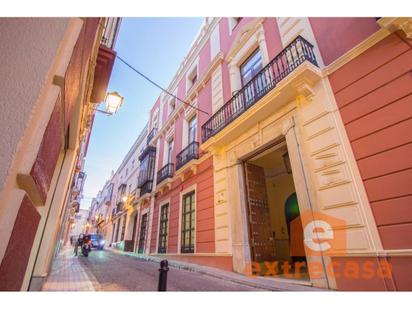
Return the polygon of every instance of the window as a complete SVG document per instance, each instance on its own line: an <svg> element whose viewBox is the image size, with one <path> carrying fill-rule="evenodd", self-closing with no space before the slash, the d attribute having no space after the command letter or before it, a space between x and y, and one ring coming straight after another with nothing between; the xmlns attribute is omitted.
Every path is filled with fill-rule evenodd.
<svg viewBox="0 0 412 309"><path fill-rule="evenodd" d="M152 124L152 128L158 128L158 113L157 110L153 117Z"/></svg>
<svg viewBox="0 0 412 309"><path fill-rule="evenodd" d="M197 73L195 73L191 78L190 80L191 82L192 87L196 82L197 80Z"/></svg>
<svg viewBox="0 0 412 309"><path fill-rule="evenodd" d="M188 144L190 144L192 142L196 141L197 129L197 119L195 115L194 117L189 120L188 125Z"/></svg>
<svg viewBox="0 0 412 309"><path fill-rule="evenodd" d="M115 236L116 224L113 224L112 227L112 232L111 243L117 242L116 241Z"/></svg>
<svg viewBox="0 0 412 309"><path fill-rule="evenodd" d="M182 214L181 229L181 253L194 253L195 229L195 191L191 192L183 196Z"/></svg>
<svg viewBox="0 0 412 309"><path fill-rule="evenodd" d="M145 240L146 236L147 224L147 213L143 215L141 221L141 225L139 238L138 253L140 253L140 254L144 252Z"/></svg>
<svg viewBox="0 0 412 309"><path fill-rule="evenodd" d="M259 49L257 49L240 67L242 86L243 86L249 82L262 68L262 58Z"/></svg>
<svg viewBox="0 0 412 309"><path fill-rule="evenodd" d="M242 18L240 17L236 17L232 18L229 18L228 23L229 21L229 34L231 35L234 28L238 25Z"/></svg>
<svg viewBox="0 0 412 309"><path fill-rule="evenodd" d="M168 214L169 204L166 204L161 207L160 219L159 228L159 238L158 249L158 253L166 253L167 245L168 222Z"/></svg>
<svg viewBox="0 0 412 309"><path fill-rule="evenodd" d="M116 223L116 234L115 241L113 242L117 242L120 240L118 239L119 233L120 223L120 219L118 219Z"/></svg>
<svg viewBox="0 0 412 309"><path fill-rule="evenodd" d="M192 87L196 82L198 77L197 74L197 66L195 66L192 71L188 74L188 81L187 90L190 90Z"/></svg>
<svg viewBox="0 0 412 309"><path fill-rule="evenodd" d="M126 225L127 215L124 215L123 217L123 221L121 235L121 240L124 240Z"/></svg>
<svg viewBox="0 0 412 309"><path fill-rule="evenodd" d="M176 99L174 98L172 98L169 103L168 115L170 116L172 114L175 109L176 103Z"/></svg>
<svg viewBox="0 0 412 309"><path fill-rule="evenodd" d="M168 142L168 150L167 163L172 163L173 161L173 151L174 145L174 141L173 139Z"/></svg>

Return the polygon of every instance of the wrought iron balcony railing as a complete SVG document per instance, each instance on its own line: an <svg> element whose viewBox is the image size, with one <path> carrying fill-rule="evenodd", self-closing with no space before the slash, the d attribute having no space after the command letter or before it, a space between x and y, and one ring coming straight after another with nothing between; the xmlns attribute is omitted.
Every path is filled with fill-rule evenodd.
<svg viewBox="0 0 412 309"><path fill-rule="evenodd" d="M142 196L147 193L150 193L152 191L153 187L153 181L146 181L140 188L140 196Z"/></svg>
<svg viewBox="0 0 412 309"><path fill-rule="evenodd" d="M215 113L209 119L202 127L202 143L219 132L257 102L261 98L267 94L271 90L282 80L298 67L302 62L308 61L314 65L318 66L313 49L313 45L300 36L299 36L287 46L264 67L226 103Z"/></svg>
<svg viewBox="0 0 412 309"><path fill-rule="evenodd" d="M139 156L140 164L140 169L138 179L138 183L137 187L141 189L140 192L140 196L151 191L153 184L154 174L155 162L156 148L152 146L147 146L143 153Z"/></svg>
<svg viewBox="0 0 412 309"><path fill-rule="evenodd" d="M172 163L168 163L160 169L157 173L157 184L168 178L172 178L174 173L174 164Z"/></svg>
<svg viewBox="0 0 412 309"><path fill-rule="evenodd" d="M122 211L124 207L124 203L123 201L119 201L116 205L116 213L118 213Z"/></svg>
<svg viewBox="0 0 412 309"><path fill-rule="evenodd" d="M176 159L176 170L180 169L181 167L190 161L194 159L198 159L199 157L199 143L195 141L193 142L192 142L185 148L180 152L177 154Z"/></svg>
<svg viewBox="0 0 412 309"><path fill-rule="evenodd" d="M153 128L150 132L147 137L147 142L146 140L147 146L156 134L157 132L157 128L155 128L157 127Z"/></svg>

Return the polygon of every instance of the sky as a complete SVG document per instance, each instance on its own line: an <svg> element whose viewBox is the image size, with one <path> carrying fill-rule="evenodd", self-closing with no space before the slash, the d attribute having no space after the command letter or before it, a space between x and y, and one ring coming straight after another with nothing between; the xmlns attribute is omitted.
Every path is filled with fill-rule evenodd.
<svg viewBox="0 0 412 309"><path fill-rule="evenodd" d="M121 62L116 59L107 92L118 91L124 98L124 103L116 114L112 116L96 113L85 163L85 171L87 176L83 192L84 197L81 203L81 208L90 208L91 198L95 197L110 176L112 171L116 170L131 147L148 120L150 110L160 94L161 90L149 83ZM114 48L119 56L140 71L162 86L166 88L172 79L195 37L202 23L203 18L123 18L116 44Z"/></svg>

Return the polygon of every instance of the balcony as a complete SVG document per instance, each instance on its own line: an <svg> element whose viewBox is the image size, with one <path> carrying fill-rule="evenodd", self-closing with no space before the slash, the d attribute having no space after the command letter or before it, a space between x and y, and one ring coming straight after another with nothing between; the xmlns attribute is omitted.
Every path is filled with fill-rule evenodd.
<svg viewBox="0 0 412 309"><path fill-rule="evenodd" d="M157 184L161 183L164 180L168 178L172 178L174 173L174 164L172 163L168 163L157 172Z"/></svg>
<svg viewBox="0 0 412 309"><path fill-rule="evenodd" d="M120 201L116 204L116 213L121 213L119 212L123 211L124 206L124 202Z"/></svg>
<svg viewBox="0 0 412 309"><path fill-rule="evenodd" d="M155 128L157 127L153 128L150 132L147 137L147 144L148 146L150 142L154 137L157 133L157 128Z"/></svg>
<svg viewBox="0 0 412 309"><path fill-rule="evenodd" d="M105 18L104 26L103 35L101 39L101 44L110 49L113 49L117 38L121 22L121 18L113 17L107 17L109 18Z"/></svg>
<svg viewBox="0 0 412 309"><path fill-rule="evenodd" d="M152 191L153 187L153 181L148 181L144 183L140 188L140 196L142 196L147 193L150 193Z"/></svg>
<svg viewBox="0 0 412 309"><path fill-rule="evenodd" d="M313 49L313 45L300 36L299 36L287 46L287 47L274 58L245 85L226 103L215 113L209 119L202 127L202 142L204 142L222 130L251 107L274 88L281 81L303 63L307 61L318 67Z"/></svg>
<svg viewBox="0 0 412 309"><path fill-rule="evenodd" d="M143 153L139 156L140 164L140 168L138 180L138 188L140 188L140 196L141 196L152 191L154 175L155 162L156 148L152 146L147 146Z"/></svg>
<svg viewBox="0 0 412 309"><path fill-rule="evenodd" d="M195 142L192 142L185 148L180 152L177 154L176 159L176 170L180 169L183 166L190 161L194 159L198 159L199 157L199 143L194 141Z"/></svg>

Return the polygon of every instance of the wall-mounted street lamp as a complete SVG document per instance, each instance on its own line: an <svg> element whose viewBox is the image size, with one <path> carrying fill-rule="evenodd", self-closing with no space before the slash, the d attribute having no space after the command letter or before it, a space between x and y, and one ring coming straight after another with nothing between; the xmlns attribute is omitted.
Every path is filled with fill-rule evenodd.
<svg viewBox="0 0 412 309"><path fill-rule="evenodd" d="M128 199L127 195L123 195L122 198L121 198L124 203L128 200Z"/></svg>
<svg viewBox="0 0 412 309"><path fill-rule="evenodd" d="M111 92L107 93L104 101L105 105L105 110L95 109L95 111L103 113L108 115L112 115L115 114L123 103L124 99L118 92Z"/></svg>

